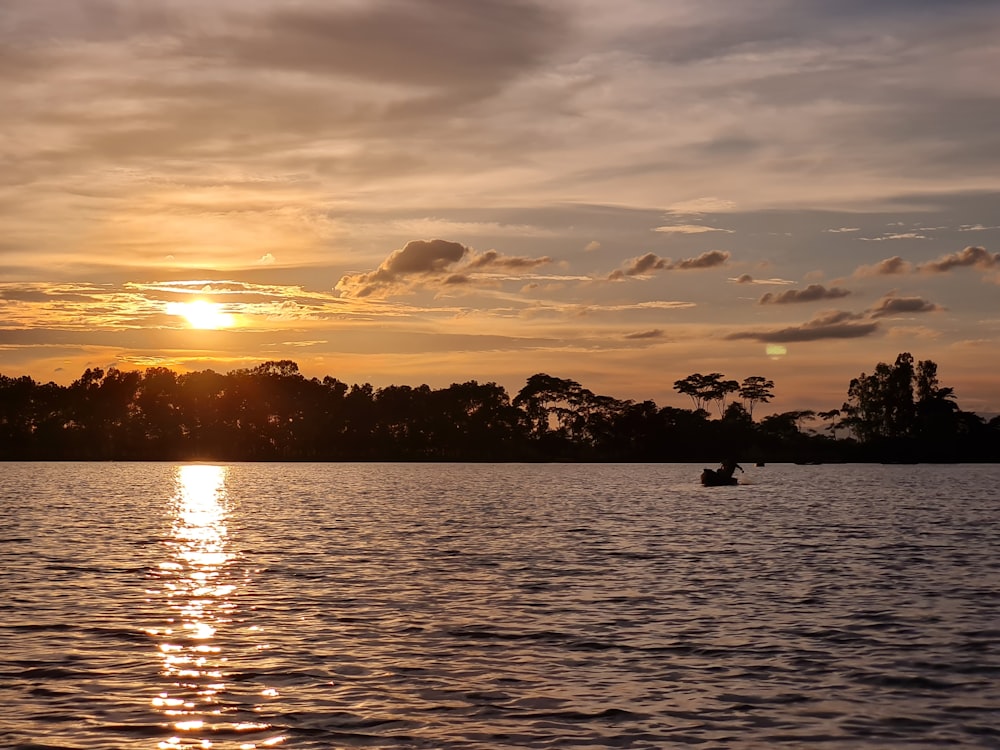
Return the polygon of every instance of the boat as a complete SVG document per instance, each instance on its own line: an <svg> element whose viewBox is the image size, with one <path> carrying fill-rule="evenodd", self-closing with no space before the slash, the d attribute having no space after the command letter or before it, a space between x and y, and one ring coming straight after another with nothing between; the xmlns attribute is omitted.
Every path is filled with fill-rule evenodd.
<svg viewBox="0 0 1000 750"><path fill-rule="evenodd" d="M722 472L706 468L701 475L701 483L705 486L730 486L739 484L737 479L731 475L727 475Z"/></svg>

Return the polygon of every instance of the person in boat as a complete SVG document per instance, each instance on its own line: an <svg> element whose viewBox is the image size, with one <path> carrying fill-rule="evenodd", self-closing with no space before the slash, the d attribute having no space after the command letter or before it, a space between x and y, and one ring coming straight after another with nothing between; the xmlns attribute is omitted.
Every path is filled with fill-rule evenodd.
<svg viewBox="0 0 1000 750"><path fill-rule="evenodd" d="M701 477L702 484L706 486L718 486L733 485L737 484L737 480L732 476L737 468L742 472L743 468L733 460L727 460L722 462L719 468L715 470L707 468L703 470Z"/></svg>
<svg viewBox="0 0 1000 750"><path fill-rule="evenodd" d="M716 474L725 479L732 479L735 470L738 469L742 472L744 472L743 467L738 464L735 460L729 459L722 462L719 469L716 470Z"/></svg>

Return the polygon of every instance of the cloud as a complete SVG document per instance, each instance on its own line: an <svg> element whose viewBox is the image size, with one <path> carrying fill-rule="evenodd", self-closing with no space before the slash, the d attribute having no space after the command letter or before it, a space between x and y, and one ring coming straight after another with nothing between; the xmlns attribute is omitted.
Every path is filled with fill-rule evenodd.
<svg viewBox="0 0 1000 750"><path fill-rule="evenodd" d="M413 276L425 276L444 273L448 267L456 264L465 257L469 249L461 244L438 239L428 241L422 240L409 241L403 248L394 251L373 272L345 275L336 283L336 288L343 296L352 297L383 296L399 286L403 280Z"/></svg>
<svg viewBox="0 0 1000 750"><path fill-rule="evenodd" d="M634 303L612 305L592 306L587 306L587 310L596 310L617 312L639 310L668 310L693 308L697 305L691 302L662 300L655 300L653 301L642 301Z"/></svg>
<svg viewBox="0 0 1000 750"><path fill-rule="evenodd" d="M273 4L264 14L241 26L239 17L232 18L225 33L194 35L187 52L223 60L240 67L286 70L319 75L352 76L379 83L434 87L481 87L491 89L540 64L563 25L562 17L540 4L506 0L483 0L472 6L460 2L431 0L411 0L407 2L367 3Z"/></svg>
<svg viewBox="0 0 1000 750"><path fill-rule="evenodd" d="M551 263L550 257L506 256L493 249L479 253L460 243L438 239L409 241L403 248L394 251L372 272L344 275L334 287L343 297L360 298L372 296L382 297L395 293L408 292L424 284L439 284L450 286L469 284L474 280L473 272L494 269L515 273Z"/></svg>
<svg viewBox="0 0 1000 750"><path fill-rule="evenodd" d="M893 291L879 300L873 307L869 309L868 314L872 319L907 314L933 312L942 311L943 307L919 297L897 297Z"/></svg>
<svg viewBox="0 0 1000 750"><path fill-rule="evenodd" d="M643 340L663 338L664 336L664 331L660 329L654 329L650 330L630 333L624 336L625 339L634 340Z"/></svg>
<svg viewBox="0 0 1000 750"><path fill-rule="evenodd" d="M601 243L597 241L591 241L585 246L584 251L587 252L595 252L601 248Z"/></svg>
<svg viewBox="0 0 1000 750"><path fill-rule="evenodd" d="M261 265L272 265L276 262L274 255L270 253L266 253L257 261Z"/></svg>
<svg viewBox="0 0 1000 750"><path fill-rule="evenodd" d="M771 304L791 304L841 298L849 295L851 291L838 287L832 287L828 289L820 284L810 284L803 290L791 289L778 293L766 293L759 299L758 304L764 305Z"/></svg>
<svg viewBox="0 0 1000 750"><path fill-rule="evenodd" d="M650 253L631 259L624 268L617 269L607 276L609 280L620 280L627 277L647 275L652 272L662 270L691 270L711 268L723 265L730 257L730 252L714 250L705 252L694 258L683 259L674 263L670 258L662 258L654 253Z"/></svg>
<svg viewBox="0 0 1000 750"><path fill-rule="evenodd" d="M696 199L675 203L668 207L667 212L672 214L683 215L697 215L705 213L709 213L724 212L732 210L735 206L734 202L730 200L713 197L704 197Z"/></svg>
<svg viewBox="0 0 1000 750"><path fill-rule="evenodd" d="M730 257L730 253L726 251L712 250L701 254L695 258L681 260L674 264L669 268L681 270L706 269L723 265Z"/></svg>
<svg viewBox="0 0 1000 750"><path fill-rule="evenodd" d="M87 302L92 300L94 294L102 294L105 290L85 284L51 284L43 282L25 284L0 284L0 300L29 303L43 303L52 301L65 302Z"/></svg>
<svg viewBox="0 0 1000 750"><path fill-rule="evenodd" d="M858 240L869 242L875 242L896 240L917 239L927 239L927 236L912 232L905 232L901 233L887 233L877 237L859 237Z"/></svg>
<svg viewBox="0 0 1000 750"><path fill-rule="evenodd" d="M554 235L552 230L529 224L513 224L496 221L463 221L432 217L398 219L389 221L381 220L375 225L357 224L358 228L370 231L389 229L404 235L431 236L455 236L496 237L500 236L516 238L521 237L545 237Z"/></svg>
<svg viewBox="0 0 1000 750"><path fill-rule="evenodd" d="M652 252L645 255L632 259L624 269L617 269L610 274L608 278L611 280L618 280L627 276L639 276L653 271L665 269L669 267L670 260L661 258Z"/></svg>
<svg viewBox="0 0 1000 750"><path fill-rule="evenodd" d="M857 227L841 227L839 228L832 228L824 230L827 233L851 233L856 232L861 230Z"/></svg>
<svg viewBox="0 0 1000 750"><path fill-rule="evenodd" d="M861 320L863 316L843 311L826 312L801 325L762 331L744 331L728 334L725 338L729 340L753 340L765 343L777 343L802 342L829 339L848 339L864 337L873 334L878 328L878 323L873 321L855 322Z"/></svg>
<svg viewBox="0 0 1000 750"><path fill-rule="evenodd" d="M697 307L696 303L684 301L662 300L652 300L631 303L609 304L553 303L537 303L527 312L534 313L541 311L551 312L556 311L562 314L577 316L581 317L598 314L607 314L654 310L661 311L687 309Z"/></svg>
<svg viewBox="0 0 1000 750"><path fill-rule="evenodd" d="M700 225L684 224L686 225L667 225L654 228L653 231L661 233L694 234L712 232L734 233L734 230L725 229Z"/></svg>
<svg viewBox="0 0 1000 750"><path fill-rule="evenodd" d="M961 232L965 232L986 231L991 230L1000 229L1000 226L985 226L982 224L976 224L974 225L963 225L957 230Z"/></svg>
<svg viewBox="0 0 1000 750"><path fill-rule="evenodd" d="M149 327L149 322L162 312L164 304L145 295L126 288L105 284L71 283L52 284L44 282L21 284L0 284L0 330L5 331L41 329L67 331L72 330L93 332L113 330L132 330Z"/></svg>
<svg viewBox="0 0 1000 750"><path fill-rule="evenodd" d="M853 276L859 278L877 276L905 274L911 271L912 267L910 263L904 260L899 256L894 256L882 260L875 264L871 265L864 265L859 267L853 272Z"/></svg>
<svg viewBox="0 0 1000 750"><path fill-rule="evenodd" d="M740 284L771 285L789 285L795 283L794 281L779 278L757 279L753 278L751 274L742 274L742 275L728 279L731 283Z"/></svg>
<svg viewBox="0 0 1000 750"><path fill-rule="evenodd" d="M919 265L917 270L928 273L944 273L958 267L974 267L982 269L991 269L1000 267L1000 253L991 254L982 247L976 246L968 246L961 251L943 256L935 260Z"/></svg>
<svg viewBox="0 0 1000 750"><path fill-rule="evenodd" d="M811 341L827 339L847 339L865 337L878 331L878 319L899 315L942 311L941 306L918 297L897 297L892 291L878 301L874 306L861 314L844 311L831 311L822 313L802 325L765 330L733 332L725 337L730 340L748 339L768 343L782 343ZM800 295L810 288L801 292L790 290L784 294ZM818 287L827 294L835 290L828 290Z"/></svg>
<svg viewBox="0 0 1000 750"><path fill-rule="evenodd" d="M481 254L472 256L466 267L470 269L497 268L511 270L521 270L535 268L552 262L548 256L533 258L521 256L504 256L492 249Z"/></svg>

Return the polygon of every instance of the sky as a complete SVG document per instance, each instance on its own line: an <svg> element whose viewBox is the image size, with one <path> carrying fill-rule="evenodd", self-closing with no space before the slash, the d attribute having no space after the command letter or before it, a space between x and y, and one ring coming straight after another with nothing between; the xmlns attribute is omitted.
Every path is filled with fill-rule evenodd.
<svg viewBox="0 0 1000 750"><path fill-rule="evenodd" d="M991 0L190 0L3 0L0 17L0 373L68 384L88 367L227 371L292 358L304 375L379 386L497 382L514 395L535 372L571 379L599 394L689 408L672 383L695 372L773 379L775 400L757 413L840 407L850 380L905 351L935 361L963 410L1000 414L1000 75L1000 3Z"/></svg>

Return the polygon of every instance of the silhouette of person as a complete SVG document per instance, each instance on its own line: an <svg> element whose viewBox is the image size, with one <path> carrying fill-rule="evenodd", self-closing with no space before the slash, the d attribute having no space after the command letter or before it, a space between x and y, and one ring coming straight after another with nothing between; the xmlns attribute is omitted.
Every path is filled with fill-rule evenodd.
<svg viewBox="0 0 1000 750"><path fill-rule="evenodd" d="M744 471L743 467L739 465L736 461L729 459L722 461L720 468L716 472L727 479L731 478L737 468L742 472Z"/></svg>

